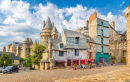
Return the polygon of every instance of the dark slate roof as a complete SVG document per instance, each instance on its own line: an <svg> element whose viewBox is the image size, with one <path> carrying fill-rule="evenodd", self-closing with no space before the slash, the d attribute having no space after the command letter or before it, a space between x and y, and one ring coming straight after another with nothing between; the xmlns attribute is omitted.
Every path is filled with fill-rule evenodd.
<svg viewBox="0 0 130 82"><path fill-rule="evenodd" d="M18 46L23 46L23 43L21 42L13 42L13 44L16 44L16 46L20 45Z"/></svg>
<svg viewBox="0 0 130 82"><path fill-rule="evenodd" d="M85 38L83 34L80 32L73 31L71 30L63 29L64 33L66 37L76 37Z"/></svg>
<svg viewBox="0 0 130 82"><path fill-rule="evenodd" d="M52 25L49 17L48 16L45 27L43 28L46 29L52 29Z"/></svg>
<svg viewBox="0 0 130 82"><path fill-rule="evenodd" d="M58 49L58 43L62 41L59 39L55 39L49 38L49 40L52 44L52 49Z"/></svg>
<svg viewBox="0 0 130 82"><path fill-rule="evenodd" d="M14 55L14 53L6 52L10 54L14 61L15 60L19 60L19 57ZM0 52L0 57L2 54L2 52Z"/></svg>
<svg viewBox="0 0 130 82"><path fill-rule="evenodd" d="M86 38L87 42L97 43L88 35L84 35Z"/></svg>
<svg viewBox="0 0 130 82"><path fill-rule="evenodd" d="M52 30L52 32L57 32L58 33L57 29L56 28L55 26Z"/></svg>

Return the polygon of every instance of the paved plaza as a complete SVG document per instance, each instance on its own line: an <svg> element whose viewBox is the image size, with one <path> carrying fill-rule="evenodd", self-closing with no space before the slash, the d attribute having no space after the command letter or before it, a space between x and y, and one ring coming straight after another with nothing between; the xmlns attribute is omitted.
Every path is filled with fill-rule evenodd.
<svg viewBox="0 0 130 82"><path fill-rule="evenodd" d="M120 79L124 80L124 77L126 81L126 79L129 79L130 81L130 70L127 66L127 68L125 68L125 65L117 65L115 66L111 66L98 68L88 69L83 69L85 70L81 69L76 70L62 69L56 69L43 71L37 70L28 70L24 71L20 70L19 73L5 74L0 74L0 82L56 82L60 81L63 82L61 81L65 82L62 80L67 80L67 82L69 82L74 81L72 82L78 81L82 82L83 80L84 82L91 81L100 81L100 80L104 81L106 79L104 78L109 78L108 81L110 80L111 81L115 81L117 76ZM126 77L124 76L128 76ZM78 79L75 79L76 78Z"/></svg>

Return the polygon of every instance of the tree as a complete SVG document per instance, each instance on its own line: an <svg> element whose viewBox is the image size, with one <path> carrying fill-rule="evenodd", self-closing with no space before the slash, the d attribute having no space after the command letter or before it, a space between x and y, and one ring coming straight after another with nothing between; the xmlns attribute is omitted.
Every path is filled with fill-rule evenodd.
<svg viewBox="0 0 130 82"><path fill-rule="evenodd" d="M31 55L29 55L31 54L27 55L27 58L26 67L32 67Z"/></svg>
<svg viewBox="0 0 130 82"><path fill-rule="evenodd" d="M37 43L33 45L35 47L32 48L32 52L35 54L31 56L32 60L33 65L34 64L37 64L37 66L42 58L42 53L45 49L46 48L42 45L38 43Z"/></svg>
<svg viewBox="0 0 130 82"><path fill-rule="evenodd" d="M20 64L24 63L22 62L25 61L25 59L21 57L19 57Z"/></svg>
<svg viewBox="0 0 130 82"><path fill-rule="evenodd" d="M13 59L11 55L9 53L3 52L0 58L0 66L7 66L12 64L13 63Z"/></svg>

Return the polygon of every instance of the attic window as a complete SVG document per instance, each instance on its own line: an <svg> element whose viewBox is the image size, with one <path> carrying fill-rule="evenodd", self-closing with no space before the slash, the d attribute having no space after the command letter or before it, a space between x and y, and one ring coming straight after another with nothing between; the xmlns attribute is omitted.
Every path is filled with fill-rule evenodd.
<svg viewBox="0 0 130 82"><path fill-rule="evenodd" d="M63 48L63 44L60 44L60 48Z"/></svg>
<svg viewBox="0 0 130 82"><path fill-rule="evenodd" d="M75 40L75 44L78 44L79 42L79 37L76 37Z"/></svg>

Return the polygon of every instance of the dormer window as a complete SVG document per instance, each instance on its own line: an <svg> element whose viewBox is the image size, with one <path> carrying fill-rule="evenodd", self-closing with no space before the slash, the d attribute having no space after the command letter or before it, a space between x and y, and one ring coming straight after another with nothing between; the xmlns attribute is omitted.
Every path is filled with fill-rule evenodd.
<svg viewBox="0 0 130 82"><path fill-rule="evenodd" d="M79 37L76 37L75 40L75 44L79 44Z"/></svg>
<svg viewBox="0 0 130 82"><path fill-rule="evenodd" d="M60 44L60 48L63 48L63 44Z"/></svg>

